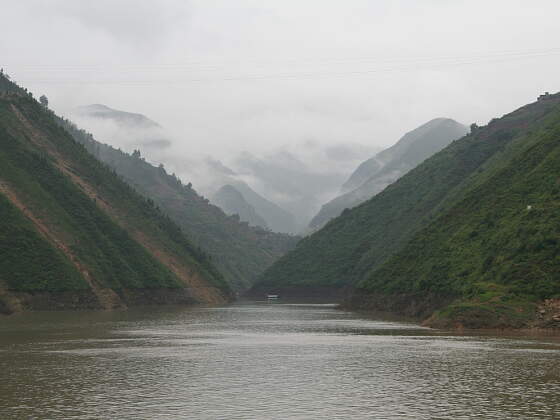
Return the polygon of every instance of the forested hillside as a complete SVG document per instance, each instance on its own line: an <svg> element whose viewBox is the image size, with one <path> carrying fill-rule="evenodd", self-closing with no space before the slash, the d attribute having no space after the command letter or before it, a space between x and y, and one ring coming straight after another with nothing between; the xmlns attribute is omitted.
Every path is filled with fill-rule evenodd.
<svg viewBox="0 0 560 420"><path fill-rule="evenodd" d="M560 165L557 156L560 94L548 95L501 118L492 120L486 127L473 127L472 133L455 142L420 165L372 199L334 219L319 231L301 241L299 245L265 272L252 292L285 292L297 295L329 291L341 292L356 286L351 302L362 307L407 308L412 312L427 314L442 302L449 303L458 297L483 295L489 290L509 296L501 287L520 293L523 299L553 297L558 293L558 247L554 240L558 225L554 209L558 203L557 169ZM386 298L401 295L402 301Z"/></svg>
<svg viewBox="0 0 560 420"><path fill-rule="evenodd" d="M7 312L29 309L84 308L111 308L137 304L182 302L221 303L231 298L231 289L214 266L209 256L191 243L181 230L150 201L143 198L106 166L98 161L57 124L54 114L38 103L26 92L0 74L0 311Z"/></svg>
<svg viewBox="0 0 560 420"><path fill-rule="evenodd" d="M252 285L256 277L279 257L295 246L300 237L290 235L275 233L263 228L250 226L245 222L241 222L236 215L228 216L218 207L210 204L209 200L199 195L190 183L185 184L173 174L168 174L163 166L155 167L143 158L140 151L136 151L131 155L95 140L91 134L77 127L67 119L57 118L58 123L63 127L96 158L105 163L139 192L148 198L176 223L180 226L195 245L211 255L212 261L229 284L237 291L243 291Z"/></svg>
<svg viewBox="0 0 560 420"><path fill-rule="evenodd" d="M402 311L417 315L427 315L435 309L441 309L428 321L432 325L446 326L458 324L469 328L538 325L547 327L560 325L556 311L547 311L546 299L560 298L560 107L556 106L546 117L540 119L488 164L483 173L478 174L456 201L425 228L418 232L403 249L377 269L366 274L357 284L352 297L354 305L379 309L388 309L387 302L398 303ZM544 99L542 105L558 103L557 97ZM474 136L484 136L482 131Z"/></svg>

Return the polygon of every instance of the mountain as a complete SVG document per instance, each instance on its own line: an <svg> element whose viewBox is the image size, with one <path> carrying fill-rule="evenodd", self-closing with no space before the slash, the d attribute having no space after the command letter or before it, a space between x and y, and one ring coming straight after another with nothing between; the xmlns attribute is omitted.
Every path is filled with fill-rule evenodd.
<svg viewBox="0 0 560 420"><path fill-rule="evenodd" d="M264 218L265 222L254 218L241 217L241 221L246 221L255 226L267 227L275 232L296 234L299 230L293 215L260 195L239 178L239 174L226 166L220 161L209 157L197 162L175 155L171 156L167 148L171 143L162 127L158 124L144 115L115 110L104 105L97 104L79 107L72 114L81 124L91 127L103 137L109 139L130 150L143 150L149 157L168 162L184 172L192 169L193 163L206 168L203 175L207 184L210 178L214 187L207 188L210 196L214 197L217 192L216 187L222 188L225 184L232 186L240 192L247 203L240 208L231 207L223 208L228 215L244 213L248 211L247 204L254 207L258 217ZM108 126L98 123L108 120L113 123ZM229 206L234 203L230 199Z"/></svg>
<svg viewBox="0 0 560 420"><path fill-rule="evenodd" d="M363 162L352 174L342 187L342 194L324 205L316 216L311 221L309 227L314 230L318 229L331 219L341 214L345 208L351 208L372 197L423 161L446 146L452 141L461 137L467 133L468 129L460 123L448 118L436 118L407 133L393 146L378 153L374 157Z"/></svg>
<svg viewBox="0 0 560 420"><path fill-rule="evenodd" d="M307 150L303 144L301 151L295 150L278 150L262 156L247 152L241 153L228 165L243 179L251 179L254 184L259 186L261 191L266 191L267 198L272 201L295 217L298 230L307 225L319 209L321 204L333 195L350 172L343 169L346 165L326 155L326 150L321 149L317 146ZM307 156L306 154L313 155L315 152L317 156Z"/></svg>
<svg viewBox="0 0 560 420"><path fill-rule="evenodd" d="M176 223L181 227L195 245L211 255L212 262L235 291L242 291L251 286L258 275L279 257L295 246L299 238L293 235L274 233L259 227L253 227L240 221L234 216L228 216L218 207L213 205L194 190L191 183L183 184L175 175L167 173L163 165L156 167L146 161L139 151L129 154L95 140L91 134L79 129L68 120L59 119L58 123L62 126L95 157L106 164L139 192L151 200Z"/></svg>
<svg viewBox="0 0 560 420"><path fill-rule="evenodd" d="M110 142L114 146L121 147L129 151L139 149L150 152L151 155L156 155L161 153L171 146L172 142L168 135L161 125L142 114L123 111L114 109L102 104L94 104L78 107L72 110L71 117L80 127L84 127L94 131L98 140Z"/></svg>
<svg viewBox="0 0 560 420"><path fill-rule="evenodd" d="M82 116L113 121L119 124L130 127L145 128L161 127L158 123L141 114L122 111L113 109L103 104L93 104L91 105L81 106L76 109L76 113Z"/></svg>
<svg viewBox="0 0 560 420"><path fill-rule="evenodd" d="M414 235L406 245L376 270L365 275L356 285L352 297L353 304L358 307L383 307L391 301L403 311L413 315L430 316L427 324L439 327L461 326L466 328L539 327L560 327L560 314L554 299L560 296L560 156L560 94L541 99L540 105L550 110L520 133L510 128L509 134L514 136L509 144L475 176L455 199L436 219ZM485 140L486 130L481 130L473 136L479 140Z"/></svg>
<svg viewBox="0 0 560 420"><path fill-rule="evenodd" d="M321 204L332 197L364 154L368 155L373 152L373 148L348 141L327 145L310 140L291 145L285 144L258 156L252 151L222 157L224 161L183 150L182 142L175 140L169 131L144 115L117 110L104 105L96 104L75 108L70 116L78 125L94 133L96 139L128 152L140 149L148 161L163 162L197 186L197 190L211 198L224 185L233 185L264 220L272 231L295 234L301 231L318 211Z"/></svg>
<svg viewBox="0 0 560 420"><path fill-rule="evenodd" d="M539 100L491 122L485 127L473 127L470 134L456 141L415 168L376 196L328 223L325 227L300 242L298 246L266 271L252 291L255 295L264 292L299 295L334 293L347 296L348 307L397 312L428 319L429 325L477 327L559 326L560 314L554 309L560 293L560 260L558 243L560 218L560 94L540 96Z"/></svg>
<svg viewBox="0 0 560 420"><path fill-rule="evenodd" d="M60 126L55 115L37 102L25 91L0 74L0 312L7 313L30 309L117 308L146 303L223 303L232 298L231 289L211 262L211 258L190 242L181 229L159 210L153 202L142 197L112 171L93 157Z"/></svg>
<svg viewBox="0 0 560 420"><path fill-rule="evenodd" d="M294 216L289 212L272 202L266 199L249 187L246 183L239 181L233 181L232 184L242 195L248 204L252 206L258 214L262 216L267 226L274 232L279 232L296 233L298 230L297 224Z"/></svg>
<svg viewBox="0 0 560 420"><path fill-rule="evenodd" d="M214 195L212 199L213 203L221 208L226 214L231 215L237 214L242 222L246 222L250 225L255 226L259 226L266 229L268 227L265 221L245 199L243 195L234 187L228 184L219 189Z"/></svg>
<svg viewBox="0 0 560 420"><path fill-rule="evenodd" d="M205 160L215 177L217 183L222 183L231 186L241 194L243 199L248 205L252 206L255 212L263 219L265 223L256 225L269 227L273 232L288 233L296 234L299 230L294 216L276 204L268 200L258 193L242 180L238 173L226 166L220 161L210 158ZM240 211L245 211L244 204L242 208L237 209L233 207L227 209L223 208L228 214L241 214Z"/></svg>

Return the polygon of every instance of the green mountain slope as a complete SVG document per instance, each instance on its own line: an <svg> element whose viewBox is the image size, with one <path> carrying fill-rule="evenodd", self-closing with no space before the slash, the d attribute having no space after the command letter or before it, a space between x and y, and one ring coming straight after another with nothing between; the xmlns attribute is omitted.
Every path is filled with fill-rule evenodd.
<svg viewBox="0 0 560 420"><path fill-rule="evenodd" d="M465 126L451 119L445 118L436 118L407 133L394 145L380 152L360 165L342 187L343 194L326 203L310 223L309 227L314 230L318 229L331 219L340 215L345 208L352 208L377 194L417 165L455 140L466 134L468 130Z"/></svg>
<svg viewBox="0 0 560 420"><path fill-rule="evenodd" d="M173 175L167 173L162 166L156 167L145 161L138 152L128 154L95 140L92 135L78 128L68 120L58 118L58 123L64 128L95 157L109 166L124 180L162 209L170 218L182 228L195 245L211 255L212 261L228 283L237 291L243 291L252 285L257 276L283 254L294 247L300 237L270 232L262 228L249 226L246 222L240 222L236 216L228 216L219 208L209 203L209 200L199 195L190 184L185 185Z"/></svg>
<svg viewBox="0 0 560 420"><path fill-rule="evenodd" d="M488 177L498 168L508 164L507 157L512 156L526 143L529 134L541 129L549 117L557 112L560 95L551 95L544 99L521 108L454 142L440 152L428 159L370 200L353 209L345 211L341 216L331 221L322 229L301 241L295 249L282 258L264 273L252 292L259 293L266 291L298 295L321 293L328 291L341 293L345 289L357 283L364 289L370 283L363 283L392 256L402 249L413 236L451 208L469 191Z"/></svg>
<svg viewBox="0 0 560 420"><path fill-rule="evenodd" d="M552 319L536 319L536 305L544 299L560 298L560 106L556 108L522 137L481 175L472 184L459 200L425 228L418 232L405 247L376 270L366 275L355 287L353 301L359 306L380 308L379 301L392 302L397 295L403 311L427 315L434 309L444 308L429 320L432 325L449 325L458 324L469 327L525 326L535 322L548 326L560 325ZM415 305L407 304L405 296L414 296ZM439 304L430 301L433 296L439 296Z"/></svg>
<svg viewBox="0 0 560 420"><path fill-rule="evenodd" d="M207 256L193 245L173 222L126 184L113 172L94 158L64 130L58 125L54 114L40 105L24 91L0 74L0 310L4 312L38 308L44 309L85 307L102 308L122 307L135 304L177 302L226 302L231 294L229 287Z"/></svg>

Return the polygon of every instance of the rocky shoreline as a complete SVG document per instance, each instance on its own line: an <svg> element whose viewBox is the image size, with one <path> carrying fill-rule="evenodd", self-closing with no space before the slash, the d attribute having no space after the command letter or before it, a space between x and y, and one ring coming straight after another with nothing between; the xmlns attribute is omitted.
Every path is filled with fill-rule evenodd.
<svg viewBox="0 0 560 420"><path fill-rule="evenodd" d="M351 296L340 305L341 309L360 311L371 313L383 313L401 317L405 317L418 322L423 326L440 329L450 329L460 331L472 330L483 331L522 331L526 332L560 334L560 299L546 299L539 303L525 302L508 305L495 303L487 304L457 303L456 298L447 296L402 294L396 295L374 294L361 294Z"/></svg>

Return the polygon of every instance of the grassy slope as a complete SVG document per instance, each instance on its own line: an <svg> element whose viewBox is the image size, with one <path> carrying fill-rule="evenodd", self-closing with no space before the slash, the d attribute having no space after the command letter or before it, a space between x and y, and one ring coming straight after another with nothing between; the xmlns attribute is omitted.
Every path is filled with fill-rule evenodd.
<svg viewBox="0 0 560 420"><path fill-rule="evenodd" d="M58 120L67 130L95 156L113 169L138 191L151 199L185 231L195 244L210 254L213 262L228 282L235 290L244 290L251 286L257 275L295 245L299 238L291 235L275 233L240 222L235 216L228 216L216 206L210 204L208 200L202 197L189 185L183 185L179 179L169 174L162 168L157 168L140 158L135 157L96 141L87 132L78 129L67 121Z"/></svg>
<svg viewBox="0 0 560 420"><path fill-rule="evenodd" d="M542 123L542 119L552 112L560 101L559 95L554 95L550 99L533 103L492 122L487 126L455 142L420 165L372 199L353 209L346 211L339 217L328 223L324 228L300 242L298 246L265 272L254 290L281 290L287 288L303 291L307 288L322 287L343 288L363 279L403 247L414 234L427 225L443 211L448 208L491 169L499 166L508 147L514 147L528 133L538 129ZM494 157L497 163L491 164Z"/></svg>
<svg viewBox="0 0 560 420"><path fill-rule="evenodd" d="M53 114L45 110L15 85L0 76L0 91L16 93L0 97L0 182L23 204L21 208L31 213L53 233L68 250L93 276L100 287L123 288L181 288L194 285L185 283L186 275L180 278L174 275L177 263L205 287L216 287L228 295L229 287L213 266L208 256L195 248L173 222L121 180L117 175L95 159L63 129L57 123ZM2 261L0 279L9 289L19 291L37 290L52 291L82 289L86 286L84 280L69 261L69 257L44 239L27 219L5 199L15 199L4 191L1 209L8 218L2 220L6 225L1 237ZM83 193L86 184L99 198ZM52 261L45 274L43 261ZM145 238L145 243L140 244L134 236ZM64 162L66 173L61 172L61 162ZM76 185L76 179L84 181L84 185ZM15 253L19 247L26 252ZM13 234L8 234L8 227Z"/></svg>

